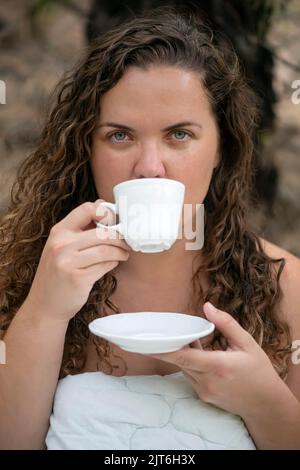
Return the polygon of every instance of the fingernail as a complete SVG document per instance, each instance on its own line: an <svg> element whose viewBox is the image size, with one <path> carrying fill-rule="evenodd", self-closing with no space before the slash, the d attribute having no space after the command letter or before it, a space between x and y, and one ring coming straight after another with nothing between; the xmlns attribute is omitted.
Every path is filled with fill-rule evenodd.
<svg viewBox="0 0 300 470"><path fill-rule="evenodd" d="M213 314L217 312L217 310L214 306L214 305L209 302L205 302L207 303L205 304L207 309L208 309L209 312Z"/></svg>

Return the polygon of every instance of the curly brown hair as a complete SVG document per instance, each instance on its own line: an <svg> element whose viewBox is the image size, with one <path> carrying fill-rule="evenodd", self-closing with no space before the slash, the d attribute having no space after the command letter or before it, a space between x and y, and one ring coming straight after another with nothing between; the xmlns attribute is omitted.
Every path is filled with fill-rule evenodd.
<svg viewBox="0 0 300 470"><path fill-rule="evenodd" d="M128 67L134 65L145 69L154 63L180 67L198 73L209 99L219 127L221 160L213 175L205 201L205 244L201 252L203 263L198 268L193 279L196 305L209 300L222 309L228 311L268 354L281 378L286 378L290 339L289 326L278 316L278 306L282 293L278 282L284 265L284 259L273 260L264 253L259 237L249 229L247 218L251 198L254 170L254 145L258 121L257 102L255 95L244 79L238 59L232 48L221 34L213 34L211 30L200 18L190 14L176 11L170 7L163 7L137 16L126 23L101 35L88 50L83 60L61 80L56 89L55 102L49 114L36 151L25 160L20 167L12 189L10 206L0 225L0 325L2 332L8 328L13 317L28 295L42 251L52 226L62 219L74 208L86 201L95 201L98 197L90 165L92 136L99 113L101 96L118 82ZM68 324L60 377L80 372L86 362L86 347L89 336L88 323L100 315L107 315L107 309L118 313L118 308L109 300L118 285L112 270L94 284L87 302ZM109 346L106 341L98 339L96 343L99 357L105 360ZM201 271L209 275L209 288L205 293L200 283ZM226 346L224 339L217 333L212 344Z"/></svg>

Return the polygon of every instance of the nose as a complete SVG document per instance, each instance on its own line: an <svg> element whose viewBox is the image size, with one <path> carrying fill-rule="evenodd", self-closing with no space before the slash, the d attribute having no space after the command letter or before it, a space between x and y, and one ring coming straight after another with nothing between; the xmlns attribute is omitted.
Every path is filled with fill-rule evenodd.
<svg viewBox="0 0 300 470"><path fill-rule="evenodd" d="M166 170L164 165L162 153L156 146L150 145L149 146L141 148L136 163L134 167L134 178L154 178L159 177L164 178L166 175Z"/></svg>

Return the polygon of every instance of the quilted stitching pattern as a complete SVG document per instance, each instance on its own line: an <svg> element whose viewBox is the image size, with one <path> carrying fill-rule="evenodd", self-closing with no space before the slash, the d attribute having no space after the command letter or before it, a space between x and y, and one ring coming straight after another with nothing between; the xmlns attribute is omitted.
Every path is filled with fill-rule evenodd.
<svg viewBox="0 0 300 470"><path fill-rule="evenodd" d="M164 376L135 376L113 377L100 372L94 372L68 376L59 381L55 397L53 412L50 418L50 426L46 439L47 449L101 449L118 450L125 449L178 450L227 449L256 449L241 418L205 403L199 399L192 387L181 372Z"/></svg>

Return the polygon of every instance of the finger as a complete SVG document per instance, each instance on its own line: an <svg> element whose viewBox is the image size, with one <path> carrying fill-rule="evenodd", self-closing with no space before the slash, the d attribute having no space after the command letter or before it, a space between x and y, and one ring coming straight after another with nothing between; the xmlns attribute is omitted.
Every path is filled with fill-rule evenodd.
<svg viewBox="0 0 300 470"><path fill-rule="evenodd" d="M113 225L116 223L115 220L115 214L114 214L107 208L103 207L101 203L105 200L101 199L97 199L94 203L96 207L96 217L85 226L81 228L83 231L93 229L97 227L97 221L100 221L102 224L107 225Z"/></svg>
<svg viewBox="0 0 300 470"><path fill-rule="evenodd" d="M189 383L190 381L192 385L195 389L198 386L198 382L194 377L190 371L186 370L182 370L182 372Z"/></svg>
<svg viewBox="0 0 300 470"><path fill-rule="evenodd" d="M211 403L211 401L207 396L207 379L209 376L209 374L190 371L188 370L184 370L182 371L186 379L191 385L198 396L202 401L207 403Z"/></svg>
<svg viewBox="0 0 300 470"><path fill-rule="evenodd" d="M221 362L227 359L224 355L228 353L222 351L206 351L193 348L184 348L170 353L152 354L149 355L155 358L164 361L175 364L181 368L197 371L204 372L214 372L219 366Z"/></svg>
<svg viewBox="0 0 300 470"><path fill-rule="evenodd" d="M98 246L92 247L82 251L76 253L75 267L81 269L96 265L102 262L113 261L125 261L129 258L129 253L128 251L118 247L107 245L100 245Z"/></svg>
<svg viewBox="0 0 300 470"><path fill-rule="evenodd" d="M207 376L208 378L209 372L204 372L196 371L188 369L182 369L183 374L188 378L196 385L198 386Z"/></svg>
<svg viewBox="0 0 300 470"><path fill-rule="evenodd" d="M118 232L110 229L104 229L97 227L97 228L85 231L78 234L77 233L76 240L74 243L74 248L80 251L91 247L100 245L105 244L119 247L130 252L132 251L131 247L126 243L124 239L120 238ZM101 231L101 237L98 237Z"/></svg>
<svg viewBox="0 0 300 470"><path fill-rule="evenodd" d="M203 350L203 348L199 339L196 340L189 344L190 348L198 349Z"/></svg>
<svg viewBox="0 0 300 470"><path fill-rule="evenodd" d="M92 221L99 221L105 217L103 216L107 216L107 211L97 209L102 200L98 200L94 202L86 202L77 207L70 212L65 218L60 221L57 225L63 228L71 230L83 230L91 226Z"/></svg>
<svg viewBox="0 0 300 470"><path fill-rule="evenodd" d="M209 302L206 302L203 307L204 312L208 320L214 323L216 327L224 336L227 340L230 346L234 349L247 349L252 346L254 340L250 334L242 328L236 320L232 316L225 312L216 308Z"/></svg>
<svg viewBox="0 0 300 470"><path fill-rule="evenodd" d="M108 262L103 262L89 267L84 270L80 270L95 281L101 278L108 272L115 268L119 265L119 261L106 261Z"/></svg>

